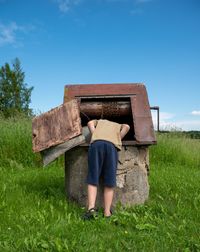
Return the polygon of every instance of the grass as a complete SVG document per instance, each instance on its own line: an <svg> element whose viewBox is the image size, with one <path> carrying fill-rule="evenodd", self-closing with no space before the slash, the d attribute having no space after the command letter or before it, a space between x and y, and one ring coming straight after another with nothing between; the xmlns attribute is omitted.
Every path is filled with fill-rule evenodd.
<svg viewBox="0 0 200 252"><path fill-rule="evenodd" d="M150 148L150 159L151 167L149 180L150 186L150 197L146 204L133 207L124 208L120 206L116 207L115 215L109 220L99 217L96 221L84 222L81 218L84 210L75 204L65 200L63 157L44 169L41 165L40 156L32 154L31 145L31 120L24 118L17 119L13 118L8 120L0 119L0 238L0 251L100 251L200 251L200 215L199 211L200 207L200 141L188 138L181 134L175 133L162 134L158 135L158 145Z"/></svg>

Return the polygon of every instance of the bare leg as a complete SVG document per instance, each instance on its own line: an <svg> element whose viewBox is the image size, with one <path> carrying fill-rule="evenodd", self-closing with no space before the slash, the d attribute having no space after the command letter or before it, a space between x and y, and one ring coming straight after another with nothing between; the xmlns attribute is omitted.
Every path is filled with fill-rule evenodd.
<svg viewBox="0 0 200 252"><path fill-rule="evenodd" d="M105 187L104 190L104 216L110 216L111 214L110 209L111 207L114 194L114 187Z"/></svg>
<svg viewBox="0 0 200 252"><path fill-rule="evenodd" d="M96 186L89 184L88 185L88 210L95 207L96 198L97 194L97 186Z"/></svg>

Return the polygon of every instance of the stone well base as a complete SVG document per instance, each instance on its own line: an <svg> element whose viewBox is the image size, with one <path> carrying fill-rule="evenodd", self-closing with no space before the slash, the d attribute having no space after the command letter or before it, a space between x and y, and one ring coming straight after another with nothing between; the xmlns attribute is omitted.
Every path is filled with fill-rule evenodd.
<svg viewBox="0 0 200 252"><path fill-rule="evenodd" d="M117 185L115 189L115 193L113 201L113 205L115 205L119 202L123 205L132 205L144 203L148 199L149 191L149 187L148 178L147 174L149 170L149 156L148 147L123 146L121 151L119 153L119 157L117 173ZM87 161L88 147L83 147L79 146L72 149L65 154L65 182L67 198L74 200L82 206L85 206L87 203L87 185L85 182L86 179L88 166ZM98 190L97 201L97 206L103 206L103 188L101 183Z"/></svg>

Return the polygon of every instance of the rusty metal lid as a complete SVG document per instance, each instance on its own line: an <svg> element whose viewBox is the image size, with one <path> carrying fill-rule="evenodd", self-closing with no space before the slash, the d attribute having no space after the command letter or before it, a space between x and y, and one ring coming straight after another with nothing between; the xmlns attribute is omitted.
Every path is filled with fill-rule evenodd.
<svg viewBox="0 0 200 252"><path fill-rule="evenodd" d="M82 130L81 124L80 113L78 103L76 99L67 102L47 112L33 118L32 123L32 144L34 152L38 152L47 149L52 146L60 144L72 138L81 134Z"/></svg>

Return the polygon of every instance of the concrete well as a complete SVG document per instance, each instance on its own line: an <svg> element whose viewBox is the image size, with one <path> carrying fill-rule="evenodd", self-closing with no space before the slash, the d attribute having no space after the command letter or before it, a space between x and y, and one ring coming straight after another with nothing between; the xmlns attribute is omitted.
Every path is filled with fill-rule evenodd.
<svg viewBox="0 0 200 252"><path fill-rule="evenodd" d="M149 169L149 156L148 147L142 146L137 147L135 146L123 146L121 151L119 152L119 156L117 174L117 185L115 189L115 195L113 201L113 206L115 206L118 202L125 206L129 205L142 204L148 199L149 193L148 173ZM79 205L84 206L87 204L87 184L85 183L87 174L88 165L88 161L87 157L88 153L88 147L84 146L78 146L66 152L65 157L65 178L66 194L68 199L76 201ZM103 206L103 188L101 182L98 189L97 202L97 206Z"/></svg>

